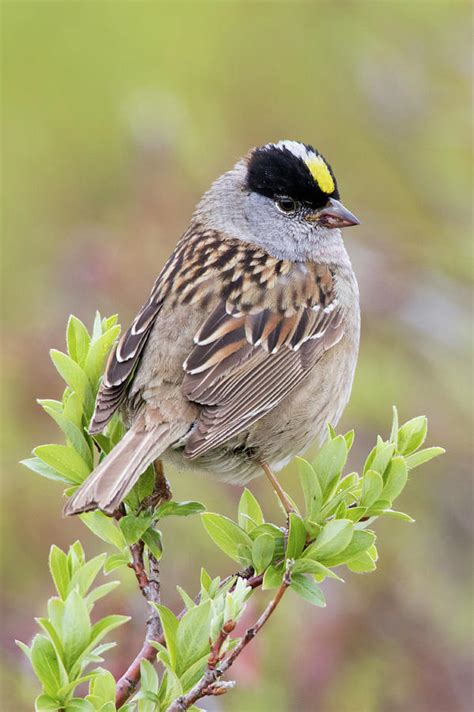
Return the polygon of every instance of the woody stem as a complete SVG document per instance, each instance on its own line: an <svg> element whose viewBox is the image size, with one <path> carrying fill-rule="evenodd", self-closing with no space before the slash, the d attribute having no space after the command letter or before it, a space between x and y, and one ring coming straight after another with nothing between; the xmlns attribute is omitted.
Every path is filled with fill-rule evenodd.
<svg viewBox="0 0 474 712"><path fill-rule="evenodd" d="M269 466L266 462L262 460L260 464L265 473L266 476L276 493L282 504L287 514L294 513L295 511L293 506L290 502L287 495L283 489Z"/></svg>

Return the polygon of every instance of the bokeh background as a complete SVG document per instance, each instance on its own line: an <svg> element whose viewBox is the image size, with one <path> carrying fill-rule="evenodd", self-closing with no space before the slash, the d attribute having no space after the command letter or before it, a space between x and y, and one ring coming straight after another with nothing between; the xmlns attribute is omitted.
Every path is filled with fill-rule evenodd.
<svg viewBox="0 0 474 712"><path fill-rule="evenodd" d="M361 218L363 225L345 234L360 284L363 315L361 351L353 396L339 429L357 428L351 465L358 468L378 432L388 433L392 403L398 404L402 420L426 412L430 422L429 444L446 446L448 454L425 467L409 484L399 504L418 521L412 526L391 520L378 525L380 559L377 573L325 584L329 607L317 610L290 595L263 635L252 644L231 675L240 683L234 691L209 703L209 709L243 712L473 712L470 671L472 635L471 537L471 450L470 273L472 254L470 84L471 80L472 4L460 2L48 2L3 2L2 13L3 127L1 155L3 174L3 315L4 319L2 540L3 586L3 678L7 691L2 710L30 711L36 683L12 639L30 639L52 589L46 563L51 543L65 547L79 536L91 556L100 546L79 521L61 519L62 489L15 464L37 444L59 439L55 427L35 402L36 397L58 397L62 388L48 357L49 347L63 348L65 323L71 311L90 324L96 307L104 314L118 313L124 325L132 318L184 227L197 199L210 182L253 145L294 137L314 144L327 155L336 172L345 204ZM228 572L228 561L218 556L196 519L165 521L164 601L178 608L175 582L193 592L202 563L214 574ZM107 601L113 610L135 616L107 660L114 673L122 672L142 638L143 606L131 574L124 573L122 587ZM170 474L176 498L203 500L211 511L234 514L240 489L174 472ZM264 482L251 484L270 514L278 516L275 502ZM289 466L281 480L291 492L294 473Z"/></svg>

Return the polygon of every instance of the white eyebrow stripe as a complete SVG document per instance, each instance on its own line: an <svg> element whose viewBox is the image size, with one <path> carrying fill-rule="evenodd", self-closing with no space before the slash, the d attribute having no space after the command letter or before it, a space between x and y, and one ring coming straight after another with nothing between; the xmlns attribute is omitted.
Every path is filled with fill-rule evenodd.
<svg viewBox="0 0 474 712"><path fill-rule="evenodd" d="M309 158L313 158L318 157L316 153L308 150L304 144L294 141L286 140L282 140L275 144L273 144L276 148L289 150L292 154L306 162Z"/></svg>

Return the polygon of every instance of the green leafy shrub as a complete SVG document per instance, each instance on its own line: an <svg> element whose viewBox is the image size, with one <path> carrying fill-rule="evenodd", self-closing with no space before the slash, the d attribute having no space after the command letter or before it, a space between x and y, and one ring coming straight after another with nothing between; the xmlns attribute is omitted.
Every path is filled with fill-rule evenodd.
<svg viewBox="0 0 474 712"><path fill-rule="evenodd" d="M283 526L265 520L260 504L248 488L243 490L235 521L218 513L207 512L201 502L171 502L165 495L159 473L149 467L113 518L96 511L80 515L85 525L109 547L107 551L87 562L80 542L73 543L67 554L53 545L48 563L57 594L48 601L48 617L36 619L41 629L29 646L19 642L42 688L35 702L35 710L100 711L174 712L196 708L194 703L204 696L223 694L233 683L220 680L250 640L259 632L288 589L317 607L327 605L320 585L327 577L342 581L341 572L366 573L375 570L378 556L373 525L380 516L414 522L410 516L393 508L412 470L444 452L439 447L421 449L427 434L427 418L416 417L399 427L396 408L389 439L378 438L360 473L343 474L354 439L354 430L339 436L329 425L327 440L312 463L298 457L298 470L304 508L300 511L295 503ZM103 434L90 436L87 429L107 354L120 332L116 317L103 319L97 314L91 335L79 319L71 316L67 330L67 353L51 351L52 361L67 385L61 400L38 401L62 432L66 442L39 446L23 464L43 477L66 484L69 496L122 437L125 429L116 415ZM184 607L178 615L160 603L158 577L163 544L158 525L161 519L199 514L210 539L242 570L222 580L201 569L200 590L194 598L178 586ZM120 567L131 567L151 610L144 646L122 678L116 682L110 672L96 664L103 662L102 655L116 643L100 643L107 634L130 619L111 614L92 623L93 604L120 584L116 580L93 587L100 570L106 575ZM234 630L249 600L259 589L276 591L265 610L253 626L235 637ZM82 697L75 696L76 687L87 682L89 691ZM155 659L162 666L160 675L153 665Z"/></svg>

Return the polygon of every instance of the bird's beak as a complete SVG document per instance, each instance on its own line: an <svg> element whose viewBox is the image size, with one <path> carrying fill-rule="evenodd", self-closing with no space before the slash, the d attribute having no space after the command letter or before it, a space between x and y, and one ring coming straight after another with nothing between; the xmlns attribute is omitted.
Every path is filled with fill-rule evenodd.
<svg viewBox="0 0 474 712"><path fill-rule="evenodd" d="M306 220L317 223L329 228L342 228L360 224L360 221L348 210L344 206L341 202L333 198L329 198L328 204L322 209L309 214L306 216Z"/></svg>

